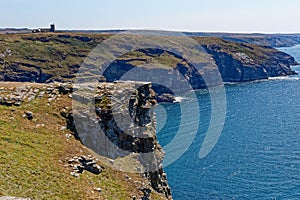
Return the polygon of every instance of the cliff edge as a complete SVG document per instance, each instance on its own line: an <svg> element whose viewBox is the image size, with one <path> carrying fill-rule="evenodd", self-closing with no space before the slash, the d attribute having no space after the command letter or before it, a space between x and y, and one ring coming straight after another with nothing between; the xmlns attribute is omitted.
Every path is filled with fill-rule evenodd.
<svg viewBox="0 0 300 200"><path fill-rule="evenodd" d="M201 51L202 59L197 68L184 58L174 53L161 49L138 49L120 57L111 64L104 75L104 80L111 82L118 80L127 72L135 68L145 68L145 70L152 70L154 77L163 74L175 74L178 72L188 80L194 89L205 88L207 85L203 78L203 74L211 74L211 79L209 84L214 85L223 84L220 80L214 78L216 74L220 72L224 82L240 82L258 80L276 76L283 76L295 74L290 67L298 64L293 57L270 47L256 45L229 41L219 38L209 37L192 37L202 47L194 50ZM105 40L113 36L108 34L66 33L43 33L39 34L22 34L0 35L0 81L30 82L47 83L56 82L73 82L80 68L83 61L96 46ZM91 64L95 70L86 72L85 76L94 76L98 67L96 62ZM154 85L153 87L158 94L164 93L163 88L159 88ZM116 44L111 51L119 52L121 47Z"/></svg>
<svg viewBox="0 0 300 200"><path fill-rule="evenodd" d="M68 199L172 199L166 176L162 168L164 153L157 140L155 130L155 117L152 113L156 102L153 97L154 93L149 83L142 84L134 82L112 83L99 83L93 99L97 101L93 108L94 114L93 119L82 109L72 110L72 101L77 98L72 85L59 83L52 84L0 82L0 107L2 115L0 119L0 125L1 134L0 139L1 151L0 196L15 196L36 199L49 199L53 198ZM116 115L112 115L111 99L119 95L124 96L126 91L130 91L132 103L130 107L134 121L132 125L139 124L145 137L141 138L133 134L133 129L122 131L120 124L116 123ZM73 120L76 114L81 123L76 124ZM95 124L84 123L88 120L93 120ZM117 149L122 149L124 153L118 153ZM120 112L129 108L116 109ZM149 152L145 159L143 152ZM99 131L94 129L96 124ZM128 168L137 170L127 170Z"/></svg>

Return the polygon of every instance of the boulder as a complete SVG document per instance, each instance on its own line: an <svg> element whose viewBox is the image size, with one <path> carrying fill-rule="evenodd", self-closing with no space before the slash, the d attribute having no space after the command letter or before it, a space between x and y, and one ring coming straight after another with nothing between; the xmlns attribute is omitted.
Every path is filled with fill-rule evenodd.
<svg viewBox="0 0 300 200"><path fill-rule="evenodd" d="M33 113L30 111L25 111L24 115L25 113L24 118L25 116L28 120L32 120L33 118Z"/></svg>

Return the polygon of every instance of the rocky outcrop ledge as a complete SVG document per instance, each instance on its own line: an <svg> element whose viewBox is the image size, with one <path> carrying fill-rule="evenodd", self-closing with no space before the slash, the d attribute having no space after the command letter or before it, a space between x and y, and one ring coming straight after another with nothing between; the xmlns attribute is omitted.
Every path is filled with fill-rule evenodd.
<svg viewBox="0 0 300 200"><path fill-rule="evenodd" d="M164 155L163 149L159 144L156 135L156 120L153 109L157 103L155 98L156 94L151 88L151 83L145 83L129 81L124 82L104 83L99 83L96 88L93 86L80 86L75 86L73 94L73 112L62 114L68 119L68 128L74 131L77 137L85 145L100 155L109 159L108 164L113 168L122 171L134 173L139 173L150 181L152 188L156 191L163 194L167 199L172 199L170 188L167 181L167 176L162 167ZM91 110L91 103L95 103ZM79 92L82 88L84 93Z"/></svg>
<svg viewBox="0 0 300 200"><path fill-rule="evenodd" d="M299 65L293 57L283 52L278 51L269 47L262 47L254 45L241 43L238 45L244 49L238 51L234 49L229 49L224 50L225 48L217 44L207 45L203 46L208 53L212 55L214 60L217 65L221 75L224 82L243 82L267 79L271 77L294 75L297 74L291 68L292 65Z"/></svg>

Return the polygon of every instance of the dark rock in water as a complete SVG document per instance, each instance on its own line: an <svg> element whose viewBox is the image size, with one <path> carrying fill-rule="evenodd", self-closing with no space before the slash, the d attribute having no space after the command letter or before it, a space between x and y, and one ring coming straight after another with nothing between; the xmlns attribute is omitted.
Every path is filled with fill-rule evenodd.
<svg viewBox="0 0 300 200"><path fill-rule="evenodd" d="M163 94L158 96L157 97L157 101L160 102L168 102L171 103L176 101L174 100L176 100L174 95L170 94Z"/></svg>

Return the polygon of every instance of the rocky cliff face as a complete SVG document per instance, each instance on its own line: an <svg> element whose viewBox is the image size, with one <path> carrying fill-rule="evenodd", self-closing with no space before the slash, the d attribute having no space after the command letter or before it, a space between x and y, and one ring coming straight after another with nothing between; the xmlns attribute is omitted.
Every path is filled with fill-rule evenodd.
<svg viewBox="0 0 300 200"><path fill-rule="evenodd" d="M88 87L84 87L83 94L78 87L73 94L73 98L75 102L73 105L74 111L66 116L68 120L68 127L76 132L76 136L80 139L82 143L100 155L110 159L110 163L111 167L121 171L129 171L141 174L149 180L152 188L156 191L163 194L167 198L172 199L171 191L168 185L167 178L162 168L164 153L157 140L156 133L156 121L153 113L153 109L156 104L155 94L151 87L151 83L127 82L116 82L114 83L103 83L98 85L95 92L90 93ZM90 111L90 100L95 100L94 105ZM96 116L92 114L96 112Z"/></svg>
<svg viewBox="0 0 300 200"><path fill-rule="evenodd" d="M172 102L175 100L174 95L179 95L187 92L192 89L200 89L220 85L224 82L241 82L265 79L271 77L293 75L295 72L291 70L290 66L299 64L291 56L270 47L241 43L227 41L223 39L210 37L195 37L194 40L198 42L201 48L197 49L197 55L201 55L200 62L195 65L181 56L174 53L160 49L139 49L122 56L110 64L98 81L104 81L111 82L119 80L132 81L147 81L153 83L152 87L157 94L157 101ZM97 76L98 71L102 67L97 65L97 60L93 60L87 65L80 65L84 59L100 42L110 37L110 35L67 33L64 34L58 33L56 34L37 34L33 35L29 34L8 36L4 35L0 36L0 81L33 82L41 83L62 82L74 82L78 71L80 70L84 72L82 75L89 78ZM116 46L114 51L118 52L120 47ZM133 72L132 76L128 76L129 72ZM189 87L182 87L188 83ZM90 69L82 69L86 66Z"/></svg>
<svg viewBox="0 0 300 200"><path fill-rule="evenodd" d="M260 52L256 54L250 53L255 50L252 46L243 45L248 52L242 51L224 51L221 46L215 44L204 46L208 53L212 55L218 67L224 82L242 82L266 79L270 77L293 75L296 73L290 69L291 65L296 65L298 64L293 57L285 53L273 50L269 51Z"/></svg>
<svg viewBox="0 0 300 200"><path fill-rule="evenodd" d="M178 94L188 92L182 87L187 81L193 89L202 89L208 86L214 86L222 84L222 82L243 82L267 79L271 77L294 75L295 73L291 68L292 65L298 65L298 64L293 57L285 53L276 50L272 48L258 46L254 45L238 43L233 43L221 40L217 40L205 45L202 45L205 56L202 63L198 63L197 67L188 62L182 58L179 58L174 55L172 62L176 64L171 68L154 68L148 69L144 67L140 67L141 74L135 74L132 78L127 76L125 80L130 80L141 77L142 81L144 78L143 72L146 72L152 79L154 83L163 83L163 85L154 84L153 88L158 95L158 101L172 101L172 98L165 98L163 97L169 94L174 94L164 86L171 86L174 91L180 93ZM119 79L127 72L137 67L137 66L132 63L139 61L143 65L152 64L154 60L145 60L132 59L128 60L116 61L109 67L106 74L104 74L107 81L114 81ZM164 54L172 54L169 52L160 51L156 56L160 56ZM154 53L148 53L149 51L145 54L151 57L155 57ZM220 73L222 79L218 78Z"/></svg>
<svg viewBox="0 0 300 200"><path fill-rule="evenodd" d="M144 67L147 72L153 70L148 74L153 77L162 80L161 76L167 74L175 74L179 72L183 76L188 80L194 89L205 88L207 83L203 80L203 74L210 74L211 80L209 85L217 85L222 83L216 78L217 68L220 72L224 81L242 82L269 78L267 77L290 75L294 73L289 66L297 64L292 57L273 48L251 44L231 42L219 38L207 37L196 37L195 39L203 48L203 61L197 68L180 56L160 49L142 49L125 55L111 64L104 75L107 81L113 81L118 80L122 75L135 68L139 67ZM43 83L47 83L56 81L61 82L69 82L74 80L83 60L96 45L111 36L107 35L67 33L63 34L60 33L56 34L32 34L0 35L0 81L34 82ZM164 88L153 86L157 93L164 93ZM94 71L91 71L84 75L88 76L93 75ZM117 45L115 51L119 51ZM94 66L95 69L100 66ZM150 63L151 67L147 67Z"/></svg>

